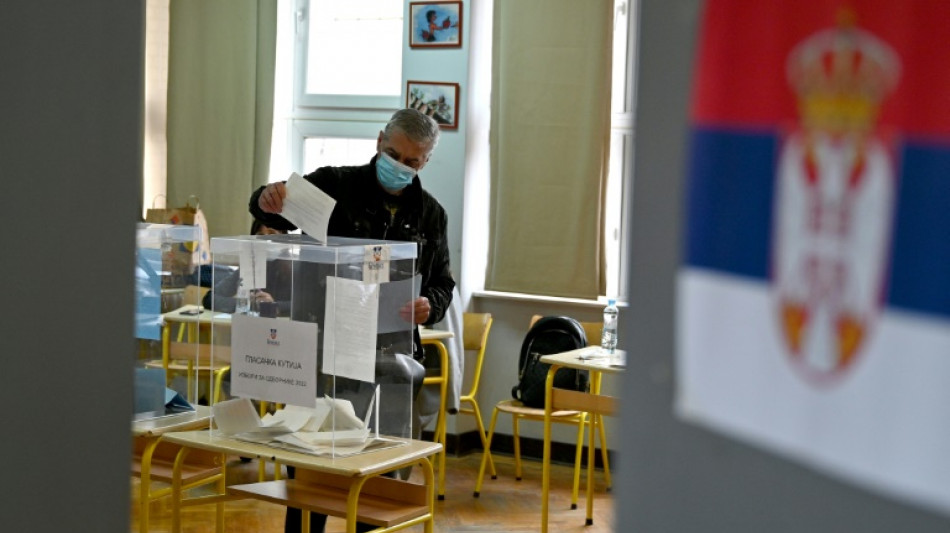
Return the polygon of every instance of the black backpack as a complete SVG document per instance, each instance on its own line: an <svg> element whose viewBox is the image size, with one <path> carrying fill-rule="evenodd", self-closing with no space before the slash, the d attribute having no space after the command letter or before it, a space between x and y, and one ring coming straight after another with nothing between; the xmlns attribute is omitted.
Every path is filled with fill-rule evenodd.
<svg viewBox="0 0 950 533"><path fill-rule="evenodd" d="M586 335L582 326L577 320L564 316L549 316L539 319L529 330L522 344L519 360L519 383L512 388L512 396L528 407L543 408L545 399L545 382L550 365L539 361L540 356L582 348L587 345ZM565 368L560 368L555 375L553 387L581 391L586 391L588 386L588 372Z"/></svg>

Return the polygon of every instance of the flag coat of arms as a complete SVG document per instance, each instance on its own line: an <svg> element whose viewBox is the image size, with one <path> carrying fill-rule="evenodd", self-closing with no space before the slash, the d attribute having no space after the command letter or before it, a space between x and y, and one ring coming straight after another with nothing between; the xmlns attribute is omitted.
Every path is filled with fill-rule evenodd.
<svg viewBox="0 0 950 533"><path fill-rule="evenodd" d="M734 435L870 489L950 513L950 367L950 49L944 36L950 20L950 2L934 0L828 2L821 0L794 1L710 0L705 6L694 77L684 259L678 282L677 412L686 419Z"/></svg>

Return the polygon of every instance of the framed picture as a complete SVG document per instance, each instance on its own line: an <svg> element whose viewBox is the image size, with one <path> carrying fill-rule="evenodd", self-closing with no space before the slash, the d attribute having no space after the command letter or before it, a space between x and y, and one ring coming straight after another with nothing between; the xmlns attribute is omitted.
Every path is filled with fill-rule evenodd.
<svg viewBox="0 0 950 533"><path fill-rule="evenodd" d="M410 47L414 48L427 47L461 47L462 33L462 1L428 1L426 2L410 2L409 33Z"/></svg>
<svg viewBox="0 0 950 533"><path fill-rule="evenodd" d="M416 109L432 117L439 124L442 129L458 129L458 121L459 83L451 83L415 81L407 81L407 98L406 107Z"/></svg>

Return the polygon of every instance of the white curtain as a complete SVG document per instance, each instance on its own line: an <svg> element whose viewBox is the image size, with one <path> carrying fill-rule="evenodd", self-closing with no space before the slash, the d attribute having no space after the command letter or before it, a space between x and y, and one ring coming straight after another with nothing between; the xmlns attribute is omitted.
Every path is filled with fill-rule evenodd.
<svg viewBox="0 0 950 533"><path fill-rule="evenodd" d="M491 205L489 259L486 289L594 299L605 291L605 267L603 225L603 204L609 153L611 55L613 0L593 0L582 2L571 0L495 0L494 9L491 150Z"/></svg>
<svg viewBox="0 0 950 533"><path fill-rule="evenodd" d="M211 236L248 234L251 220L246 206L253 189L267 182L273 114L273 98L276 31L276 0L172 0L170 7L168 118L168 204L174 206L183 204L192 196L197 197L208 221Z"/></svg>

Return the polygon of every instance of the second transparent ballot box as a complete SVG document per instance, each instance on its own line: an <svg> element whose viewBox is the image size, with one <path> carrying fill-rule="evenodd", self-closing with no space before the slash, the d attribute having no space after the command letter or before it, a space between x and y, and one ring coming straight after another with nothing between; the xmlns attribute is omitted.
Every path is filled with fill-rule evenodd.
<svg viewBox="0 0 950 533"><path fill-rule="evenodd" d="M136 306L135 332L137 340L134 383L134 419L139 420L175 415L195 414L197 403L209 401L206 391L202 391L199 355L199 337L194 329L174 318L194 306L186 305L186 296L195 286L195 273L198 266L196 248L201 239L201 229L197 226L140 223L137 227L136 238L135 288Z"/></svg>
<svg viewBox="0 0 950 533"><path fill-rule="evenodd" d="M361 453L383 446L399 445L395 438L413 438L413 402L424 377L424 367L415 359L413 300L419 296L421 280L416 267L417 244L408 242L331 238L325 244L303 235L269 235L212 238L213 288L205 299L210 305L209 313L218 321L212 323L213 351L228 355L229 383L226 399L214 405L215 433L319 455L337 456ZM224 365L224 358L214 355L215 363Z"/></svg>

